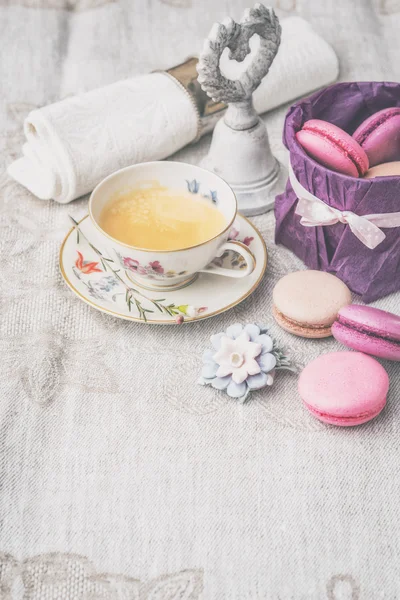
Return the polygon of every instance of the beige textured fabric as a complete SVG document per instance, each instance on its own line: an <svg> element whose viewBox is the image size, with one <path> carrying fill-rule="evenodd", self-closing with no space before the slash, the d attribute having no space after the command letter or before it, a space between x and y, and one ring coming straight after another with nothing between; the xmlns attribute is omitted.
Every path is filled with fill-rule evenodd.
<svg viewBox="0 0 400 600"><path fill-rule="evenodd" d="M202 352L210 335L235 322L269 322L273 336L304 364L321 353L339 348L332 339L310 341L292 337L274 325L271 315L271 291L278 278L301 265L290 252L273 244L274 223L272 214L255 219L267 241L270 263L263 284L247 301L217 319L175 328L151 327L115 320L84 305L63 284L57 266L59 245L68 227L67 214L79 217L85 213L85 199L68 206L39 201L1 173L0 178L1 317L0 454L0 598L7 600L198 600L345 600L398 599L400 595L399 551L400 365L385 363L391 379L388 407L377 420L353 430L326 427L309 417L300 406L293 374L280 374L271 389L261 392L243 407L210 389L196 386ZM246 1L180 0L0 0L0 75L2 98L0 105L0 159L3 168L20 152L23 118L33 107L131 75L176 63L197 48L213 21L230 13L238 19ZM341 79L400 79L399 45L400 7L399 0L276 0L280 16L299 13L332 43L341 60ZM285 107L267 117L273 152L286 159L280 140ZM209 137L174 157L197 163L207 150ZM400 295L381 300L375 305L400 313Z"/></svg>

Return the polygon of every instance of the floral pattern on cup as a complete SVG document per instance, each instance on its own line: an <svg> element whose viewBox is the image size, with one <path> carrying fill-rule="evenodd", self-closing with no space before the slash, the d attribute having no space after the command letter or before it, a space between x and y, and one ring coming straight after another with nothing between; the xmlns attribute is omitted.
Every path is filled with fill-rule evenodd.
<svg viewBox="0 0 400 600"><path fill-rule="evenodd" d="M181 305L177 307L180 314L177 315L175 319L176 323L181 324L184 320L184 315L190 318L194 318L208 310L208 307L204 306L200 307L196 307L191 305L185 304L187 305Z"/></svg>
<svg viewBox="0 0 400 600"><path fill-rule="evenodd" d="M77 251L78 255L78 257L76 261L75 260L75 265L78 270L85 274L88 274L96 272L103 272L101 271L103 270L98 268L98 262L85 261L81 252Z"/></svg>
<svg viewBox="0 0 400 600"><path fill-rule="evenodd" d="M86 288L89 295L96 300L109 301L116 304L122 297L127 305L130 312L136 309L140 318L147 322L147 314L157 311L172 318L177 324L181 324L185 319L192 319L207 311L209 307L203 306L199 307L187 304L166 303L165 298L151 298L142 291L128 284L119 274L120 270L113 260L105 257L93 244L86 239L77 222L70 217L77 232L77 243L79 244L82 238L88 243L90 250L97 255L99 261L87 260L81 252L77 250L77 257L72 268L74 275ZM140 273L138 261L118 255L119 262L124 269ZM159 261L148 262L147 268L158 275L168 277ZM100 278L99 273L103 275Z"/></svg>
<svg viewBox="0 0 400 600"><path fill-rule="evenodd" d="M189 192L195 194L200 193L200 189L201 183L195 179L194 179L190 181L186 179L187 187ZM217 191L213 190L208 191L210 192L204 194L201 192L204 197L211 199L214 204L217 204L218 200Z"/></svg>
<svg viewBox="0 0 400 600"><path fill-rule="evenodd" d="M86 285L88 290L89 295L95 299L102 300L107 300L107 294L117 286L118 286L118 281L113 276L109 275L101 278L101 279L95 282L88 281Z"/></svg>
<svg viewBox="0 0 400 600"><path fill-rule="evenodd" d="M187 271L178 272L171 270L166 271L158 260L150 262L146 265L142 265L136 260L130 257L124 257L116 252L120 263L123 268L133 273L136 273L141 276L145 276L150 279L162 279L185 275Z"/></svg>
<svg viewBox="0 0 400 600"><path fill-rule="evenodd" d="M230 231L228 239L231 240L235 240L239 241L245 245L249 247L254 239L254 237L247 236L242 239L244 240L237 240L238 237L240 232L239 231L235 226L235 223L234 225Z"/></svg>
<svg viewBox="0 0 400 600"><path fill-rule="evenodd" d="M226 250L221 256L214 259L212 263L218 267L228 268L245 269L247 266L245 259L240 255L230 250ZM235 222L229 233L228 241L236 240L240 242L249 248L254 239L254 237L246 236L242 239L240 239L240 229L239 225L235 220Z"/></svg>

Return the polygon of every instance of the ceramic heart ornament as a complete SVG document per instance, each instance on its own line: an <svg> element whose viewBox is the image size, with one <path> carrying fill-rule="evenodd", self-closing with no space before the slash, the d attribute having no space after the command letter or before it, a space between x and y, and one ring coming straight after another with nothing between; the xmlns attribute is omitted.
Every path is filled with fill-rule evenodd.
<svg viewBox="0 0 400 600"><path fill-rule="evenodd" d="M244 326L238 323L230 326L226 331L215 334L210 339L213 349L208 349L202 354L203 365L199 384L204 385L211 385L214 389L225 391L231 397L243 403L251 392L273 385L276 371L280 369L286 369L296 372L297 370L294 365L275 344L266 327L254 324L248 324Z"/></svg>
<svg viewBox="0 0 400 600"><path fill-rule="evenodd" d="M252 95L267 75L280 46L281 36L281 26L274 10L257 3L254 7L246 9L240 22L236 22L231 18L227 18L221 23L215 23L205 41L197 66L199 85L215 103L223 102L228 105L226 112L216 125L208 155L203 162L204 167L223 178L233 190L237 199L240 212L245 215L258 215L273 207L275 195L283 190L285 185L280 166L271 151L266 126L257 114L253 106ZM225 59L227 55L232 64L242 64L236 76L227 76ZM250 61L246 64L244 59L251 54ZM235 150L229 153L228 148Z"/></svg>

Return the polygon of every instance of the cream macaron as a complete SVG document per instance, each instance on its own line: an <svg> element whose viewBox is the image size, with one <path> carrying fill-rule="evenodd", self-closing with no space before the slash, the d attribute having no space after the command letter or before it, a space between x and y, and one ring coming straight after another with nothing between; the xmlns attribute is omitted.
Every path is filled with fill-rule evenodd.
<svg viewBox="0 0 400 600"><path fill-rule="evenodd" d="M332 335L331 328L340 309L352 302L351 293L348 287L339 279L331 274L320 271L310 270L305 270L288 274L277 283L273 291L273 314L276 321L283 329L297 336L308 338L324 338Z"/></svg>
<svg viewBox="0 0 400 600"><path fill-rule="evenodd" d="M391 162L379 164L369 169L364 176L365 179L371 179L377 177L400 176L400 160Z"/></svg>

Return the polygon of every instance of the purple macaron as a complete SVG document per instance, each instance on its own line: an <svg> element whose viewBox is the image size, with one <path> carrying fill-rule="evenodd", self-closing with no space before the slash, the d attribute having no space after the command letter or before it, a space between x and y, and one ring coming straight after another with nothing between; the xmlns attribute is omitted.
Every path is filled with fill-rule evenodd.
<svg viewBox="0 0 400 600"><path fill-rule="evenodd" d="M400 160L400 107L390 107L382 110L374 114L365 120L356 130L352 136L364 150L368 157L370 167L383 163Z"/></svg>
<svg viewBox="0 0 400 600"><path fill-rule="evenodd" d="M400 317L391 313L376 308L353 304L342 308L339 312L336 320L332 327L332 333L335 338L345 345L358 351L378 357L394 361L400 361Z"/></svg>

